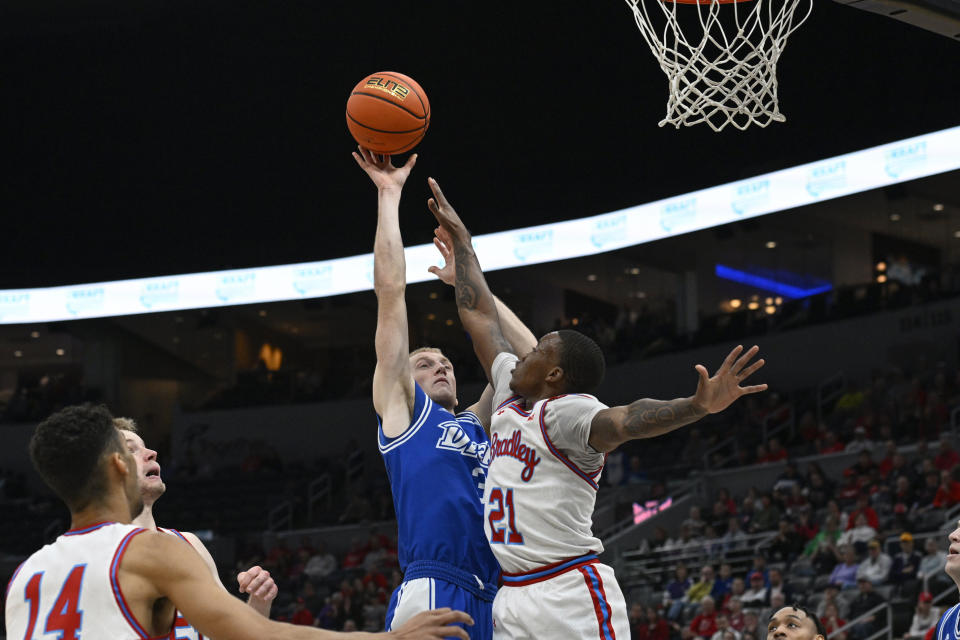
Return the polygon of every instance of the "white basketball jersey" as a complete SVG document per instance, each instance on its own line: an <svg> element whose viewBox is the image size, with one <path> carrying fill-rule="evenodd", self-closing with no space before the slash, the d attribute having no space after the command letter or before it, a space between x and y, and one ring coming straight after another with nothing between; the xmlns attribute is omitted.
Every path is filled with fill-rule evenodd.
<svg viewBox="0 0 960 640"><path fill-rule="evenodd" d="M518 359L514 354L500 353L493 363L491 375L495 385L494 408L491 424L491 459L484 495L486 536L496 557L505 573L525 572L588 554L602 553L602 544L592 533L592 519L599 479L605 456L589 447L590 424L596 413L607 407L592 396L576 394L541 400L527 411L509 388L511 373Z"/></svg>
<svg viewBox="0 0 960 640"><path fill-rule="evenodd" d="M181 613L177 610L175 615L174 628L169 640L204 640L204 636L183 617ZM187 544L193 546L187 538L179 531L175 529L169 529L158 527L158 531L164 533L178 537Z"/></svg>
<svg viewBox="0 0 960 640"><path fill-rule="evenodd" d="M150 637L132 614L119 586L117 572L130 540L145 530L135 526L112 523L101 523L86 528L67 532L29 557L16 571L8 586L6 602L6 636L12 640L55 637L61 640L100 639L131 640Z"/></svg>

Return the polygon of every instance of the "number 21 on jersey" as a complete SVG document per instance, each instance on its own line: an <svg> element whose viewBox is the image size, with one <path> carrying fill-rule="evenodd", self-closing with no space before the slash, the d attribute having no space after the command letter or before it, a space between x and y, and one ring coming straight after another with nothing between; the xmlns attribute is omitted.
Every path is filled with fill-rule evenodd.
<svg viewBox="0 0 960 640"><path fill-rule="evenodd" d="M523 535L517 530L514 502L514 489L510 488L505 490L498 487L492 487L487 504L492 505L488 517L491 534L490 544L504 544L519 545L524 543ZM505 527L501 524L506 519Z"/></svg>
<svg viewBox="0 0 960 640"><path fill-rule="evenodd" d="M52 607L47 614L44 629L45 634L59 632L58 640L78 640L82 622L83 613L79 608L79 601L86 564L75 566L66 578ZM29 620L23 640L34 640L34 630L38 619L40 606L40 587L44 572L33 573L25 588L25 599L29 604Z"/></svg>

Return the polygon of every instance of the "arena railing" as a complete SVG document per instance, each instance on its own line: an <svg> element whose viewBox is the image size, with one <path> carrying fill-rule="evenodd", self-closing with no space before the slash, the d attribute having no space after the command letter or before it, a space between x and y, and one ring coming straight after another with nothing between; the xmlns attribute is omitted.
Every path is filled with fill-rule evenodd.
<svg viewBox="0 0 960 640"><path fill-rule="evenodd" d="M307 488L307 500L308 522L313 524L314 520L314 510L317 503L323 501L325 509L332 509L333 502L332 483L329 473L325 473L311 481Z"/></svg>
<svg viewBox="0 0 960 640"><path fill-rule="evenodd" d="M886 619L886 625L882 628L876 631L862 640L877 640L882 637L892 638L893 624L893 618L892 607L887 601L869 610L858 617L849 621L843 626L836 629L827 636L828 640L840 637L839 634L848 632L854 626L859 623L867 621L867 619L883 612Z"/></svg>
<svg viewBox="0 0 960 640"><path fill-rule="evenodd" d="M834 402L842 395L845 385L845 378L844 373L840 371L825 379L818 385L817 392L817 416L818 424L823 423L824 412L824 408L826 404Z"/></svg>
<svg viewBox="0 0 960 640"><path fill-rule="evenodd" d="M274 532L282 529L291 530L293 522L293 508L292 503L288 500L284 500L269 511L267 518L267 529Z"/></svg>

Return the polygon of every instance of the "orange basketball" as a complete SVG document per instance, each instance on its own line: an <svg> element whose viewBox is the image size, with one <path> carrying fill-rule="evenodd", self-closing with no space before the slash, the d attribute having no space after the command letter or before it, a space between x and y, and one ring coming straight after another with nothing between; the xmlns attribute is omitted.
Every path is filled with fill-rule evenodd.
<svg viewBox="0 0 960 640"><path fill-rule="evenodd" d="M363 79L352 91L348 99L346 110L347 125L352 136L361 146L381 154L396 154L409 151L421 141L430 123L430 107L426 94L417 82L405 75L393 72L377 72Z"/></svg>

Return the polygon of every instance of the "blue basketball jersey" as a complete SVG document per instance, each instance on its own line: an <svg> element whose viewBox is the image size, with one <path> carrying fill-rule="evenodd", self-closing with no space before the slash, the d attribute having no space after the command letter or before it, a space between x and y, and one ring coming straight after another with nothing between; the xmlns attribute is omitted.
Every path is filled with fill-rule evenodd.
<svg viewBox="0 0 960 640"><path fill-rule="evenodd" d="M415 403L411 425L397 438L386 438L378 425L378 444L389 477L398 525L398 559L402 569L415 562L443 562L472 574L485 583L497 584L499 568L484 535L482 497L490 458L489 439L477 416L468 411L455 415L435 403L415 383Z"/></svg>
<svg viewBox="0 0 960 640"><path fill-rule="evenodd" d="M960 637L960 624L958 624L958 614L960 614L960 605L955 605L947 610L941 617L936 627L934 640L958 640Z"/></svg>

